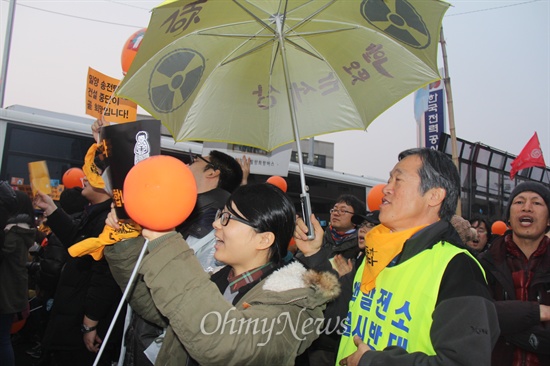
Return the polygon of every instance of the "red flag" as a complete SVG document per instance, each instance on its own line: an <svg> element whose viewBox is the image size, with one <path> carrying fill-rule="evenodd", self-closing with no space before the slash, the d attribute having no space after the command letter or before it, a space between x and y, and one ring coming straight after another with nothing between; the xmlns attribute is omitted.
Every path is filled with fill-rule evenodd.
<svg viewBox="0 0 550 366"><path fill-rule="evenodd" d="M544 160L537 133L535 132L531 139L528 142L520 153L511 163L510 178L513 179L517 172L523 169L536 166L545 168L546 164Z"/></svg>

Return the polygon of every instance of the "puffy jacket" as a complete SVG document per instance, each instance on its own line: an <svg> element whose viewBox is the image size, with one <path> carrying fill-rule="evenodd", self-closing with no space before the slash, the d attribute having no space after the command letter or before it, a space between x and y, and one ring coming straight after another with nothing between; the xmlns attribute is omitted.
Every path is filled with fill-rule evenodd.
<svg viewBox="0 0 550 366"><path fill-rule="evenodd" d="M259 282L233 305L224 298L216 285L204 271L179 233L171 233L148 243L148 252L139 269L140 274L130 300L131 307L147 320L162 325L169 325L155 365L185 365L191 358L201 365L293 365L296 356L304 351L318 336L317 326L322 325L324 305L339 294L338 280L332 273L309 271L299 262L293 262L283 267ZM121 286L125 287L132 267L142 246L143 240L131 239L106 248L105 254L115 277Z"/></svg>
<svg viewBox="0 0 550 366"><path fill-rule="evenodd" d="M28 250L34 244L35 230L26 223L13 223L7 225L4 231L5 233L4 242L1 246L3 260L0 264L0 314L6 314L17 313L25 310L28 305L28 273L26 267L28 256Z"/></svg>
<svg viewBox="0 0 550 366"><path fill-rule="evenodd" d="M198 240L203 241L207 234L213 231L212 226L217 210L223 208L230 195L228 192L220 188L216 188L209 191L198 194L197 201L193 210L189 217L175 229L186 239L191 236ZM133 313L125 330L125 342L126 351L124 362L124 366L131 366L135 365L146 366L152 365L148 358L144 357L144 350L148 348L165 330L161 327L157 327L153 323L145 321L138 313ZM205 268L210 266L214 260L212 257L214 239L203 244L198 253L197 247L193 247L197 256Z"/></svg>

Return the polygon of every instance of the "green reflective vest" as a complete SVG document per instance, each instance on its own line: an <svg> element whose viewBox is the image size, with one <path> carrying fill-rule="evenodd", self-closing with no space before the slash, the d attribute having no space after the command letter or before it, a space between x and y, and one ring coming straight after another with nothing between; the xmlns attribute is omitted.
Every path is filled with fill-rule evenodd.
<svg viewBox="0 0 550 366"><path fill-rule="evenodd" d="M435 308L441 281L446 268L450 260L459 253L465 253L474 258L468 251L449 244L444 245L441 241L432 247L421 252L412 258L395 266L383 269L376 279L376 287L367 294L363 293L360 289L361 281L365 264L365 259L357 271L353 284L353 295L350 301L348 315L344 332L341 339L336 364L343 358L358 350L353 341L353 336L358 335L374 350L381 350L389 346L400 346L408 352L422 352L429 355L435 354L430 338L430 330L432 323L432 314Z"/></svg>

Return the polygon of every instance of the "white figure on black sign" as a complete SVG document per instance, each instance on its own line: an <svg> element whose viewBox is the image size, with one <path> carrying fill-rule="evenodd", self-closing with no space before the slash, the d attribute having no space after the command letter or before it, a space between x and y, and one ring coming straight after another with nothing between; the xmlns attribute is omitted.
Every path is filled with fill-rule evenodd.
<svg viewBox="0 0 550 366"><path fill-rule="evenodd" d="M136 135L136 143L134 149L134 165L143 160L148 158L150 155L150 145L148 141L148 133L145 131L139 131Z"/></svg>

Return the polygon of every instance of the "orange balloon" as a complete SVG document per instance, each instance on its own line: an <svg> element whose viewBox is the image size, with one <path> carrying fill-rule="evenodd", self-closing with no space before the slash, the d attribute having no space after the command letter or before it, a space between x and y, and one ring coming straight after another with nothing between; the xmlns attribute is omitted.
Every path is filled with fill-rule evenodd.
<svg viewBox="0 0 550 366"><path fill-rule="evenodd" d="M164 231L172 229L181 223L191 214L197 199L197 190L195 178L186 164L171 156L157 155L148 158L133 166L126 176L123 187L123 197L125 210L132 219L143 227L157 231Z"/></svg>
<svg viewBox="0 0 550 366"><path fill-rule="evenodd" d="M62 178L62 182L65 187L65 188L69 189L77 187L83 188L83 182L82 180L85 176L83 170L79 168L74 167L69 169L64 173Z"/></svg>
<svg viewBox="0 0 550 366"><path fill-rule="evenodd" d="M382 199L384 195L382 191L386 184L380 184L373 186L368 193L367 197L367 201L368 209L371 211L379 210L379 208L382 202Z"/></svg>
<svg viewBox="0 0 550 366"><path fill-rule="evenodd" d="M13 322L10 330L10 334L15 334L19 332L24 326L26 322L26 319L21 319L23 320L20 320Z"/></svg>
<svg viewBox="0 0 550 366"><path fill-rule="evenodd" d="M137 31L131 35L125 43L122 51L121 60L123 75L126 75L134 59L137 52L142 41L147 28L144 28Z"/></svg>
<svg viewBox="0 0 550 366"><path fill-rule="evenodd" d="M270 176L272 177L268 178L266 182L271 184L277 187L283 191L284 192L286 192L288 187L287 188L287 183L285 179L279 176Z"/></svg>
<svg viewBox="0 0 550 366"><path fill-rule="evenodd" d="M289 242L288 247L289 248L295 246L296 246L296 242L294 237L293 236Z"/></svg>
<svg viewBox="0 0 550 366"><path fill-rule="evenodd" d="M491 229L492 234L499 235L503 235L506 231L508 228L505 222L498 220L500 221L496 221L492 224Z"/></svg>

